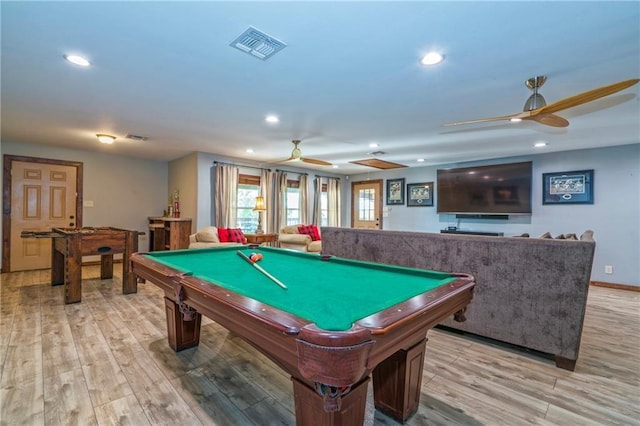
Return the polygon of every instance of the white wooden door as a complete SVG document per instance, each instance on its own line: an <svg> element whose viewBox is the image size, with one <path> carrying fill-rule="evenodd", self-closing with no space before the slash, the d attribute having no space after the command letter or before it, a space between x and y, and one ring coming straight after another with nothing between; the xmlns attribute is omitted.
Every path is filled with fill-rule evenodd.
<svg viewBox="0 0 640 426"><path fill-rule="evenodd" d="M382 229L382 180L376 180L370 181L356 182L352 183L352 197L351 220L353 228L370 229Z"/></svg>
<svg viewBox="0 0 640 426"><path fill-rule="evenodd" d="M77 198L76 177L77 167L52 164L13 161L11 172L11 212L10 271L16 271L51 268L51 240L47 238L39 239L21 237L21 231L48 231L54 227L72 227L76 225L76 206Z"/></svg>

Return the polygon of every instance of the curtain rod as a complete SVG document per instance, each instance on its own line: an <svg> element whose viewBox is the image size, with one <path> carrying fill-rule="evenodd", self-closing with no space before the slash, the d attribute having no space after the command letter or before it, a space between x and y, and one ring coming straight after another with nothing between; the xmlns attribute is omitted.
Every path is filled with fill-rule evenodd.
<svg viewBox="0 0 640 426"><path fill-rule="evenodd" d="M215 165L219 164L224 165L229 165L241 167L250 168L260 170L265 170L270 172L272 170L254 166L242 165L218 161L214 161L213 164Z"/></svg>
<svg viewBox="0 0 640 426"><path fill-rule="evenodd" d="M277 172L282 172L293 173L301 175L308 175L308 173L294 171L279 169L274 170Z"/></svg>
<svg viewBox="0 0 640 426"><path fill-rule="evenodd" d="M330 179L334 179L338 180L342 179L340 177L336 177L320 175L314 175L317 177Z"/></svg>

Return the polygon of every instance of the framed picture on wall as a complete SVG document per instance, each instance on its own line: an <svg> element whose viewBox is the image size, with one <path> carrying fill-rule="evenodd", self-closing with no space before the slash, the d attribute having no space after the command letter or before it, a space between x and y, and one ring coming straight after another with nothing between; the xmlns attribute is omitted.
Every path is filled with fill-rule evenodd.
<svg viewBox="0 0 640 426"><path fill-rule="evenodd" d="M543 204L594 204L594 189L593 185L594 179L594 170L581 170L577 171L546 173L542 174L543 184Z"/></svg>
<svg viewBox="0 0 640 426"><path fill-rule="evenodd" d="M432 182L428 182L424 183L413 183L407 184L407 206L434 206L434 191L433 193L434 183Z"/></svg>
<svg viewBox="0 0 640 426"><path fill-rule="evenodd" d="M386 184L386 205L404 205L405 202L404 197L404 192L405 178L399 178L397 179L387 179Z"/></svg>

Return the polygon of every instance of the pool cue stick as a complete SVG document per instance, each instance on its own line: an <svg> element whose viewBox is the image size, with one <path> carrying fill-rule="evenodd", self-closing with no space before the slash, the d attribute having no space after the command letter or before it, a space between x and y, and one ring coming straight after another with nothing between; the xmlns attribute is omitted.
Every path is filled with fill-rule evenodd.
<svg viewBox="0 0 640 426"><path fill-rule="evenodd" d="M239 250L237 250L237 254L250 264L282 288L287 290L287 286L280 281L258 265L243 253Z"/></svg>

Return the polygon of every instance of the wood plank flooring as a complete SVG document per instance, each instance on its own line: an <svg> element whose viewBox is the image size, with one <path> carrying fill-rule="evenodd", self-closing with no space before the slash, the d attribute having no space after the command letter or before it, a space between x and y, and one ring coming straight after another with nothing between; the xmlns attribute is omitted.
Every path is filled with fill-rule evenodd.
<svg viewBox="0 0 640 426"><path fill-rule="evenodd" d="M200 347L174 353L167 344L162 292L153 284L140 284L138 294L122 295L120 274L109 280L99 280L99 267L84 267L81 304L63 305L63 286L51 287L49 270L2 274L0 288L0 425L291 425L295 423L291 380L280 369L239 338L204 317ZM413 425L640 425L640 293L591 286L580 354L575 373L556 368L552 360L487 342L439 330L429 331L420 409L407 423ZM396 425L392 419L374 411L370 389L366 425Z"/></svg>

